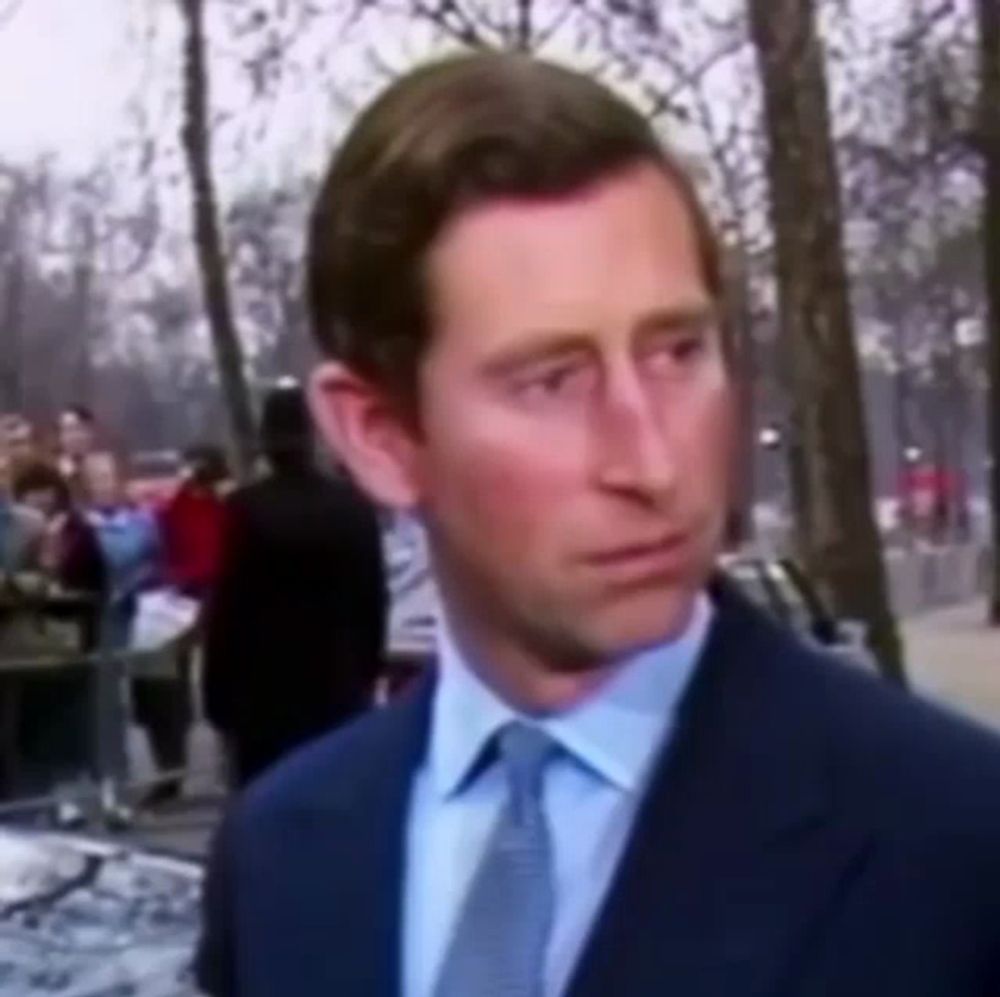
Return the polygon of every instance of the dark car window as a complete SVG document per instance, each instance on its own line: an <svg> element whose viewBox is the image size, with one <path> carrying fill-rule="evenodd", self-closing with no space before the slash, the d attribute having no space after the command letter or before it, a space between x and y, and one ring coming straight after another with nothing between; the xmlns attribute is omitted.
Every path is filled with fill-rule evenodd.
<svg viewBox="0 0 1000 997"><path fill-rule="evenodd" d="M783 564L775 561L766 561L763 565L769 579L779 592L784 608L784 617L795 629L805 632L811 632L815 620L809 604L803 593Z"/></svg>
<svg viewBox="0 0 1000 997"><path fill-rule="evenodd" d="M782 588L766 570L766 561L757 557L724 561L722 566L727 576L735 582L742 592L758 605L772 615L787 622L791 622Z"/></svg>
<svg viewBox="0 0 1000 997"><path fill-rule="evenodd" d="M773 615L796 630L827 644L836 641L836 626L832 617L826 610L819 595L801 570L791 560L757 557L740 557L723 560L721 565L724 571L749 598Z"/></svg>

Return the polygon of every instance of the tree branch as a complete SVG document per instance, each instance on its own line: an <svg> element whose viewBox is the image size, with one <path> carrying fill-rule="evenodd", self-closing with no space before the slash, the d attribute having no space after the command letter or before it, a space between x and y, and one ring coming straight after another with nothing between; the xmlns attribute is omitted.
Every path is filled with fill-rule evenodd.
<svg viewBox="0 0 1000 997"><path fill-rule="evenodd" d="M414 15L424 18L445 34L464 45L476 48L484 48L489 46L488 40L483 37L479 29L455 0L441 0L437 5L430 5L422 0L414 0L412 10ZM457 24L450 23L449 16L457 18Z"/></svg>

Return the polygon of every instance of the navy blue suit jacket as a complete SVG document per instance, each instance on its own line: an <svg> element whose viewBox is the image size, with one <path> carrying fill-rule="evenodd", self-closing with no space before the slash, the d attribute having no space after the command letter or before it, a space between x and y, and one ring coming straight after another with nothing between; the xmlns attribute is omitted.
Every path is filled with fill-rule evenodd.
<svg viewBox="0 0 1000 997"><path fill-rule="evenodd" d="M610 892L575 974L568 997L993 997L1000 994L1000 744L993 736L812 650L732 592L722 591L706 652L681 708L676 736L654 777ZM401 916L406 815L412 778L426 744L431 682L404 700L308 747L264 778L233 808L218 837L206 890L206 928L198 963L202 986L215 997L390 997L400 994Z"/></svg>

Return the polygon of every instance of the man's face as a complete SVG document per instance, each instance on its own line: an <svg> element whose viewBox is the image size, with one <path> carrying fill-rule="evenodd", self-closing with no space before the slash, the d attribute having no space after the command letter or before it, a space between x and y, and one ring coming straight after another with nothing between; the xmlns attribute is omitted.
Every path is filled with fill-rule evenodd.
<svg viewBox="0 0 1000 997"><path fill-rule="evenodd" d="M25 419L16 418L8 421L4 427L4 449L9 460L14 464L26 462L34 458L35 454L35 448L34 433L32 427Z"/></svg>
<svg viewBox="0 0 1000 997"><path fill-rule="evenodd" d="M85 488L90 501L101 506L115 505L122 500L124 491L123 484L116 461L112 455L104 453L93 453L84 460L82 471Z"/></svg>
<svg viewBox="0 0 1000 997"><path fill-rule="evenodd" d="M668 638L682 630L717 553L725 518L731 457L731 394L716 314L699 262L693 223L679 194L658 169L642 165L560 200L498 200L467 212L445 229L427 262L435 331L420 374L421 428L413 462L416 493L426 515L446 596L481 640L526 645L559 667L581 668Z"/></svg>
<svg viewBox="0 0 1000 997"><path fill-rule="evenodd" d="M88 420L81 418L76 412L66 412L61 415L59 422L59 431L60 445L64 454L74 457L83 457L92 449L94 438L93 428Z"/></svg>

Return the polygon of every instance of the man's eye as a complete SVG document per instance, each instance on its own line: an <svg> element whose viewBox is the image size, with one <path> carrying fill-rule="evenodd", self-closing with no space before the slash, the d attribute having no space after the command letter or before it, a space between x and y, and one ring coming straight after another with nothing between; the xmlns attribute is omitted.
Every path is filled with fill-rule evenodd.
<svg viewBox="0 0 1000 997"><path fill-rule="evenodd" d="M675 359L682 361L699 355L705 350L705 343L703 337L699 336L692 336L678 340L673 346L673 352Z"/></svg>
<svg viewBox="0 0 1000 997"><path fill-rule="evenodd" d="M530 376L521 381L517 389L519 394L530 399L539 399L552 398L571 392L576 388L582 385L585 379L585 368L577 366L566 366L539 372Z"/></svg>
<svg viewBox="0 0 1000 997"><path fill-rule="evenodd" d="M697 359L704 353L706 346L704 337L692 335L683 337L674 337L649 352L649 357L657 367L672 367L680 364L684 364Z"/></svg>

